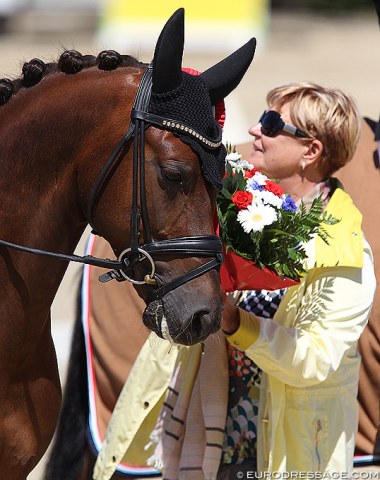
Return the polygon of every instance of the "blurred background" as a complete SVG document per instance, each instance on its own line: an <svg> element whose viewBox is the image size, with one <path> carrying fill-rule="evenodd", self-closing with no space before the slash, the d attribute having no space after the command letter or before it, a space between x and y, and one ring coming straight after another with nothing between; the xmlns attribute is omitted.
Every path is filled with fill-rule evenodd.
<svg viewBox="0 0 380 480"><path fill-rule="evenodd" d="M257 38L257 50L254 62L239 88L228 97L225 137L232 143L240 143L248 139L247 128L264 110L266 92L274 86L290 81L311 80L346 90L355 97L363 114L374 118L378 117L379 108L376 78L380 70L380 30L372 0L146 0L142 2L128 0L0 0L0 76L18 76L23 62L35 57L48 61L56 59L63 50L74 48L82 52L95 54L104 49L113 49L133 55L145 62L151 61L156 40L166 19L181 5L186 9L186 39L184 65L203 71L239 47L253 36Z"/></svg>
<svg viewBox="0 0 380 480"><path fill-rule="evenodd" d="M249 141L248 127L257 120L266 106L265 97L268 90L275 86L292 81L309 80L345 90L355 98L363 116L378 119L380 111L380 28L372 0L164 0L63 0L0 0L0 78L18 78L24 62L34 58L50 61L56 60L64 49L75 49L83 53L96 55L102 49L113 49L130 54L145 62L151 61L156 40L167 18L179 7L186 7L186 39L183 65L203 71L232 52L255 35L258 42L254 62L238 88L226 100L227 116L224 136L226 141L237 143ZM61 378L64 383L74 312L74 299L80 273L78 266L70 265L54 302L52 331L56 344ZM29 476L29 480L42 480L43 462ZM75 253L83 254L87 230Z"/></svg>

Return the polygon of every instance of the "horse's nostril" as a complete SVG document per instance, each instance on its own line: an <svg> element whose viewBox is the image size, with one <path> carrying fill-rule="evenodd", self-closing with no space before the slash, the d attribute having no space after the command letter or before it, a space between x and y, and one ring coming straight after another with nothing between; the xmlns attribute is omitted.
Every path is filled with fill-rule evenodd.
<svg viewBox="0 0 380 480"><path fill-rule="evenodd" d="M207 336L211 333L216 332L219 328L219 323L213 314L211 316L209 311L204 310L197 313L193 318L191 325L191 330L194 337L202 338Z"/></svg>
<svg viewBox="0 0 380 480"><path fill-rule="evenodd" d="M192 336L196 338L201 337L204 330L205 323L204 320L207 316L207 315L208 314L199 312L195 315L194 316L191 322L190 327L191 332ZM206 322L207 324L207 320L206 318Z"/></svg>

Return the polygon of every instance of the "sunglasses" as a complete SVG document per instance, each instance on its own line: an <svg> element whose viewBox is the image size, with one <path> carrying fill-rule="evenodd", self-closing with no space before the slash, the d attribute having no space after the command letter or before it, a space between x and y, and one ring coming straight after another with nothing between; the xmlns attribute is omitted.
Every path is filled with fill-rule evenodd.
<svg viewBox="0 0 380 480"><path fill-rule="evenodd" d="M286 123L281 119L281 115L276 111L272 110L268 110L263 113L258 122L261 124L261 133L266 136L273 137L280 132L284 131L296 137L305 138L310 136L304 132L296 127L290 124Z"/></svg>

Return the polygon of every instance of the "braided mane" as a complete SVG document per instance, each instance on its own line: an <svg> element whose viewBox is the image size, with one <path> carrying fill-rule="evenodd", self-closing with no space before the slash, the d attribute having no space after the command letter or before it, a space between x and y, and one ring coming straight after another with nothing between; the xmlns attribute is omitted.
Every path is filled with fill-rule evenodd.
<svg viewBox="0 0 380 480"><path fill-rule="evenodd" d="M58 62L45 64L41 59L35 58L25 63L22 68L22 75L20 79L12 80L6 78L0 79L0 106L4 104L15 94L22 88L29 88L39 83L41 79L48 75L59 71L68 74L75 74L86 68L96 66L101 70L110 71L119 67L138 66L144 65L134 57L127 55L122 55L113 50L108 50L100 52L97 57L90 55L83 55L75 50L67 50L62 53Z"/></svg>

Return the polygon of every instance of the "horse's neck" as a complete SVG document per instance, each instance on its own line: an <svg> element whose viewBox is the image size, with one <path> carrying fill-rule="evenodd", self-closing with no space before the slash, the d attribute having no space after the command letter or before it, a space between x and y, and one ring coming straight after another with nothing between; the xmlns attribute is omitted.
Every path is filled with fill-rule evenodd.
<svg viewBox="0 0 380 480"><path fill-rule="evenodd" d="M86 175L86 163L91 158L91 163L87 167L88 175L95 177L122 134L125 125L111 127L119 99L112 96L112 88L107 89L109 98L105 98L104 85L91 81L96 72L83 72L83 74L70 76L61 74L52 75L30 89L21 91L7 104L0 108L0 162L1 166L0 187L2 208L0 214L0 238L41 249L70 253L74 250L87 223L84 215L85 203L77 177ZM30 283L38 279L38 263L32 260L26 269L25 262L19 262L18 273L28 276ZM56 265L48 273L41 270L40 275L49 275L51 283L56 285L63 276L66 266L61 267L49 260L46 265ZM121 113L125 118L126 102Z"/></svg>
<svg viewBox="0 0 380 480"><path fill-rule="evenodd" d="M96 74L105 73L88 71L77 75L56 74L46 78L41 83L27 90L20 91L18 95L0 109L0 160L1 164L0 189L3 198L1 215L6 216L0 219L1 231L9 234L13 231L17 238L8 238L16 241L33 236L39 239L41 248L49 248L50 238L61 244L65 251L74 248L86 224L84 213L86 200L82 199L81 185L78 184L79 169L88 169L89 176L104 164L126 126L126 121L115 128L116 132L111 132L112 118L115 114L117 98L112 98L112 92L105 95L104 88L91 78ZM73 238L68 243L68 236L74 232ZM119 126L121 133L116 133ZM25 237L22 231L27 232Z"/></svg>

